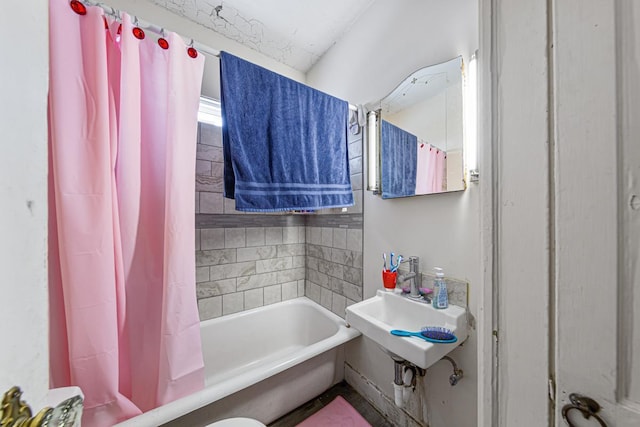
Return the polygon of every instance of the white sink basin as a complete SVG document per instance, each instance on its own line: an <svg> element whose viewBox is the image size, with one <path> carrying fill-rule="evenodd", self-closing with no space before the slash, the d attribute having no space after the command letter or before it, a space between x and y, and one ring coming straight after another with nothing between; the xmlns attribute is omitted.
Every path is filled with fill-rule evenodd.
<svg viewBox="0 0 640 427"><path fill-rule="evenodd" d="M391 292L378 290L376 296L350 306L346 310L346 322L389 352L424 369L428 368L454 349L467 338L467 316L464 308L450 304L447 309L435 309L429 303L412 300L405 296ZM436 326L448 328L455 334L458 339L455 343L445 344L428 342L418 337L402 337L391 335L390 330L397 329L412 331L419 331L426 326Z"/></svg>

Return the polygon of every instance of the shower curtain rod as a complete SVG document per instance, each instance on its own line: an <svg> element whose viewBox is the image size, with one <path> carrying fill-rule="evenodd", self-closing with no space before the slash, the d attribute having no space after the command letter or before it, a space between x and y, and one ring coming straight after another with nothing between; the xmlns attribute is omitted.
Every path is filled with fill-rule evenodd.
<svg viewBox="0 0 640 427"><path fill-rule="evenodd" d="M211 56L220 57L220 50L214 49L197 41L192 38L186 38L191 41L189 45L198 51ZM141 20L136 16L134 16L134 23L139 24L144 29L146 29L158 35L163 36L164 30L163 28L149 22L143 20L145 25L140 24ZM118 10L103 3L86 0L86 3L102 8L105 13L118 19L119 17ZM349 104L349 110L354 111L358 111L358 107L350 103ZM184 40L184 36L177 34Z"/></svg>

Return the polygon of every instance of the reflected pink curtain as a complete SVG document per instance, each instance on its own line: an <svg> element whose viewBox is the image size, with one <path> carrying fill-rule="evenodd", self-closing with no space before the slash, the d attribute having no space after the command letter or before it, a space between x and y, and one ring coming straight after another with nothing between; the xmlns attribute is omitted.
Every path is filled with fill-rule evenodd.
<svg viewBox="0 0 640 427"><path fill-rule="evenodd" d="M430 169L429 169L430 145L423 142L418 142L417 153L416 185L415 194L426 194L431 192L431 188L428 186Z"/></svg>
<svg viewBox="0 0 640 427"><path fill-rule="evenodd" d="M443 150L436 149L436 158L435 177L435 181L434 192L440 192L444 190L443 185L445 181L446 154Z"/></svg>
<svg viewBox="0 0 640 427"><path fill-rule="evenodd" d="M436 193L446 191L445 185L446 183L446 152L445 152L430 144L427 144L428 150L425 151L426 175L425 193Z"/></svg>
<svg viewBox="0 0 640 427"><path fill-rule="evenodd" d="M170 47L165 51L149 35L141 41L133 36L131 19L124 14L121 23L105 21L101 8L88 7L86 15L77 15L66 0L50 1L49 198L50 346L51 387L79 385L85 394L84 425L108 426L203 388L204 376L195 288L194 215L195 158L198 104L204 61L202 55L191 59L181 38L173 33L165 35Z"/></svg>

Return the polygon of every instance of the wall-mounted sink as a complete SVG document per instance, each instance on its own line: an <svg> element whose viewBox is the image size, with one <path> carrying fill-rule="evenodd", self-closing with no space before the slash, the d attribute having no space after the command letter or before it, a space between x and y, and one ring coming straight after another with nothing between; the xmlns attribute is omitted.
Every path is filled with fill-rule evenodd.
<svg viewBox="0 0 640 427"><path fill-rule="evenodd" d="M406 360L425 370L450 352L466 339L468 334L466 313L464 308L450 304L447 309L435 309L430 304L423 301L416 301L396 293L378 290L376 296L350 306L346 310L346 321L364 335L375 342L393 355ZM436 326L448 328L455 334L458 339L455 343L446 344L429 342L417 337L401 337L392 335L390 331L394 329L413 331L419 331L426 326Z"/></svg>

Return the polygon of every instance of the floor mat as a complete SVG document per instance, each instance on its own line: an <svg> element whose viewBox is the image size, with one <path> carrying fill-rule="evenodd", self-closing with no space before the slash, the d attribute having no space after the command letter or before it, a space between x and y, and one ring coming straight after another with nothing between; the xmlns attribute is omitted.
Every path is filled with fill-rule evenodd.
<svg viewBox="0 0 640 427"><path fill-rule="evenodd" d="M372 427L342 396L337 396L333 401L305 420L301 423L296 427Z"/></svg>

